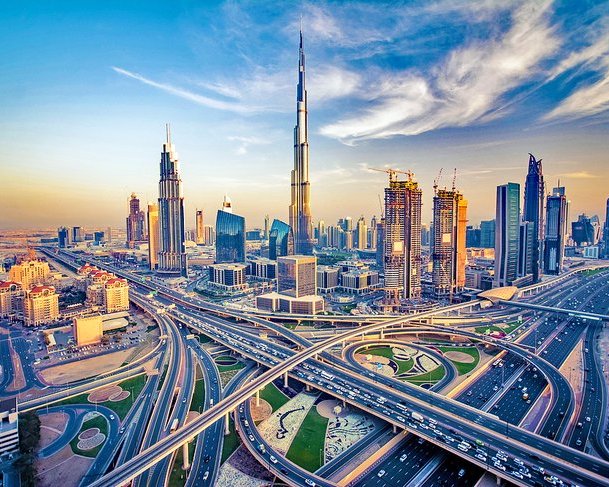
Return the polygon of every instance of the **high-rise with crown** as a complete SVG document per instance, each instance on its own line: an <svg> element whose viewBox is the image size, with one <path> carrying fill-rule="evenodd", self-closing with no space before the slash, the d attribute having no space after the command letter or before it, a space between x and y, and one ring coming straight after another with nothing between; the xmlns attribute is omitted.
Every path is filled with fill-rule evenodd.
<svg viewBox="0 0 609 487"><path fill-rule="evenodd" d="M129 202L129 214L126 219L127 247L130 248L134 248L139 244L144 242L147 240L146 231L145 215L143 211L140 210L140 201L135 193L132 193Z"/></svg>
<svg viewBox="0 0 609 487"><path fill-rule="evenodd" d="M309 157L307 109L307 93L305 87L305 57L303 47L302 32L300 32L299 67L299 76L297 88L297 121L294 131L294 168L291 173L291 203L289 209L289 224L294 234L296 254L311 254L313 242L312 233L312 222L310 204Z"/></svg>
<svg viewBox="0 0 609 487"><path fill-rule="evenodd" d="M544 224L543 226L545 189L541 160L538 160L530 153L529 163L525 186L524 203L523 220L532 223L533 238L531 243L532 247L530 266L534 282L538 281L541 268L541 259L543 255L543 246Z"/></svg>
<svg viewBox="0 0 609 487"><path fill-rule="evenodd" d="M197 245L203 245L205 240L204 235L203 210L196 209L196 239L195 241Z"/></svg>
<svg viewBox="0 0 609 487"><path fill-rule="evenodd" d="M184 200L182 192L182 183L179 172L178 158L172 143L169 124L166 128L167 136L161 154L159 192L159 216L160 236L157 272L167 275L187 275L187 265L185 249L185 239Z"/></svg>

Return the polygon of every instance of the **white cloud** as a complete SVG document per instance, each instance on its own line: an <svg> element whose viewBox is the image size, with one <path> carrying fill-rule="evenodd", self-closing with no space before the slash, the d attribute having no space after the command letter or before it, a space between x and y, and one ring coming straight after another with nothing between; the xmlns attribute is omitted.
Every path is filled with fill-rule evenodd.
<svg viewBox="0 0 609 487"><path fill-rule="evenodd" d="M576 172L565 173L558 175L562 178L579 179L595 179L597 176L588 172L589 171L580 171Z"/></svg>
<svg viewBox="0 0 609 487"><path fill-rule="evenodd" d="M503 95L531 78L531 73L539 63L557 51L560 42L549 22L550 0L542 2L525 3L512 13L512 24L504 35L484 41L475 41L464 47L456 49L440 64L433 69L428 78L412 73L381 73L377 82L371 84L368 91L374 95L369 107L354 117L324 126L320 133L350 143L360 139L389 137L395 135L413 135L443 127L468 125L485 118L502 116L494 112Z"/></svg>

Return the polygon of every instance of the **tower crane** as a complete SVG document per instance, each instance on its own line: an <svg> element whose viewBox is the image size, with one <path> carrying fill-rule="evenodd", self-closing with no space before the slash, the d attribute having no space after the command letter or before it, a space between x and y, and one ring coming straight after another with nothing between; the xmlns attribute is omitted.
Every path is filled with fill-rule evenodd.
<svg viewBox="0 0 609 487"><path fill-rule="evenodd" d="M440 168L439 172L437 176L434 180L433 189L434 187L434 195L437 191L438 185L442 174L443 168Z"/></svg>
<svg viewBox="0 0 609 487"><path fill-rule="evenodd" d="M411 182L415 174L412 172L408 170L409 171L402 171L398 169L386 168L387 169L373 168L368 168L371 170L380 172L384 172L388 174L389 174L389 178L390 182L394 182L397 181L397 174L404 174L408 176L408 180Z"/></svg>

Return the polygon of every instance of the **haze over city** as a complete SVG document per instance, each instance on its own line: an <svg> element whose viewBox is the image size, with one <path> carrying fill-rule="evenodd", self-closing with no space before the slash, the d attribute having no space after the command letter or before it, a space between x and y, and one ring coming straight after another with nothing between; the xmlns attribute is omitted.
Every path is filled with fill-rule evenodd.
<svg viewBox="0 0 609 487"><path fill-rule="evenodd" d="M116 225L123 221L129 194L134 190L145 202L156 199L157 163L166 121L171 123L182 169L187 215L193 215L196 206L211 218L227 193L250 226L261 226L266 213L286 219L294 117L294 56L301 17L308 62L311 200L314 220L379 215L378 194L382 193L384 175L367 171L367 167L394 167L414 171L424 191L423 220L431 221L432 181L443 166L447 185L456 166L458 185L470 202L469 221L492 218L495 185L508 181L522 182L529 151L543 159L546 181L567 185L572 213L603 214L604 189L608 183L607 120L609 58L607 2L555 2L487 1L474 5L464 0L400 4L334 3L219 2L211 4L150 2L144 11L134 4L104 3L103 9L60 1L41 9L37 2L21 2L4 7L4 16L12 27L0 33L5 48L0 85L3 190L0 228L53 227L61 224Z"/></svg>

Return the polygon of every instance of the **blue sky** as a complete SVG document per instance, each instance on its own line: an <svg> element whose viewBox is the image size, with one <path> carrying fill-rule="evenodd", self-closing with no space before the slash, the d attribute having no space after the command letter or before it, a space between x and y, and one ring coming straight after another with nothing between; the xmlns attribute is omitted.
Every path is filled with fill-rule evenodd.
<svg viewBox="0 0 609 487"><path fill-rule="evenodd" d="M247 217L249 227L261 225L264 214L287 219L295 106L298 30L302 16L307 63L313 216L332 224L339 216L379 215L377 194L382 193L386 177L367 168L391 166L414 171L424 190L425 221L430 219L433 178L444 167L443 185L451 185L453 167L457 169L457 183L470 203L470 222L493 217L495 186L510 181L523 183L530 151L542 159L549 187L560 177L572 202L572 212L602 213L609 181L609 2L587 1L441 0L433 2L146 2L17 2L3 7L4 28L0 33L1 152L0 165L4 189L0 194L0 228L69 225L123 225L130 193L137 192L144 201L157 198L158 164L165 123L170 121L182 168L189 226L194 225L194 208L204 208L209 223L226 192L232 198L235 211Z"/></svg>

